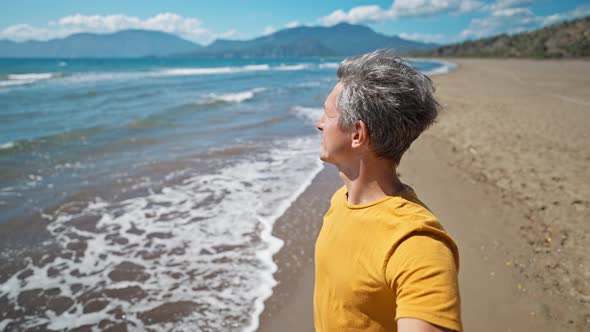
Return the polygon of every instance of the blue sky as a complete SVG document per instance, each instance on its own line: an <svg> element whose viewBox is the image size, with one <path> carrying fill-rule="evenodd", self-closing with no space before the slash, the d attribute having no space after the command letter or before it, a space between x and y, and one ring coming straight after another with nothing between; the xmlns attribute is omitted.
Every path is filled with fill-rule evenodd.
<svg viewBox="0 0 590 332"><path fill-rule="evenodd" d="M590 2L579 0L416 0L372 1L346 0L334 1L308 0L286 1L234 0L104 0L100 1L78 0L0 0L2 5L0 13L0 39L9 39L19 41L32 39L41 40L64 37L70 34L81 32L107 33L132 28L165 31L202 44L207 44L217 38L238 39L250 39L285 28L303 25L328 26L343 22L367 25L379 32L388 35L397 35L409 39L441 43L449 43L470 39L475 39L502 33L515 33L534 29L562 21L590 15Z"/></svg>

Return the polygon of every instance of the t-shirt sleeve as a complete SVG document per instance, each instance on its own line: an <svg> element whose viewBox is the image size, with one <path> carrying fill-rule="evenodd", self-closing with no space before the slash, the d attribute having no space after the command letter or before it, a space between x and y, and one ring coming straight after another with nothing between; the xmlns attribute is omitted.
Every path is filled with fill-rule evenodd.
<svg viewBox="0 0 590 332"><path fill-rule="evenodd" d="M462 331L462 327L460 315L460 298L458 285L457 266L452 250L443 240L429 235L413 235L403 241L395 250L386 265L386 281L396 295L396 321L403 317L420 319L435 325L456 331Z"/></svg>

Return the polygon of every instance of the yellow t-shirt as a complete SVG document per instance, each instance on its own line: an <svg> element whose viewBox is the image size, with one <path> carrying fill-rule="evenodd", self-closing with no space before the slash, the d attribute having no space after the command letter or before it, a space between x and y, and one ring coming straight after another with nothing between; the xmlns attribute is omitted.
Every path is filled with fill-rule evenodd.
<svg viewBox="0 0 590 332"><path fill-rule="evenodd" d="M395 196L389 196L369 204L359 205L348 204L346 187L342 187L333 196L316 243L315 257L316 261L314 303L314 322L316 331L397 331L397 319L404 317L417 318L438 326L457 331L462 331L459 290L457 278L459 259L457 247L431 212L418 199L411 188L406 186L404 190Z"/></svg>

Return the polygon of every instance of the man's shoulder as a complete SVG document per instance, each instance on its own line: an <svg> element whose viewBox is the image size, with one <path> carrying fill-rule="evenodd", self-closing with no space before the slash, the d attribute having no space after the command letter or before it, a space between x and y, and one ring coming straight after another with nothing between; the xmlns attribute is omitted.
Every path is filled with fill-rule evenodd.
<svg viewBox="0 0 590 332"><path fill-rule="evenodd" d="M411 224L425 224L433 226L437 228L442 228L437 218L427 205L421 201L411 187L408 186L400 193L399 198L390 208L390 212L395 215L396 218L406 220Z"/></svg>

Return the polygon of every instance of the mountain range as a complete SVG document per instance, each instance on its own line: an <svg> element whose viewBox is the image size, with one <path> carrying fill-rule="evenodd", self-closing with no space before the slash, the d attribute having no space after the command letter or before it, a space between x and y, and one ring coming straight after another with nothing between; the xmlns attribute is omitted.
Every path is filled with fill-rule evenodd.
<svg viewBox="0 0 590 332"><path fill-rule="evenodd" d="M203 47L172 35L157 31L133 30L125 30L110 34L102 34L84 33L74 34L62 39L55 39L47 41L35 41L17 42L6 40L0 40L0 57L23 58L104 58L108 57L117 58L141 57L148 55L162 56L172 53L178 53L191 52Z"/></svg>
<svg viewBox="0 0 590 332"><path fill-rule="evenodd" d="M271 57L271 58L321 56L346 56L363 53L380 48L393 49L400 52L432 49L439 45L406 40L396 36L387 36L376 32L365 26L343 23L330 27L298 27L281 30L269 35L249 40L216 40L208 46L200 45L163 32L140 30L127 30L109 34L82 33L71 35L65 38L46 41L35 41L17 42L6 40L0 40L0 57L22 58L126 58L151 56L156 57Z"/></svg>
<svg viewBox="0 0 590 332"><path fill-rule="evenodd" d="M408 40L395 36L387 36L376 32L365 26L343 23L330 27L299 27L281 30L270 35L256 38L248 41L217 40L207 47L185 55L188 56L245 57L280 57L303 56L347 56L365 53L380 48L393 49L400 52L415 50L425 50L440 46L435 44L429 44Z"/></svg>

